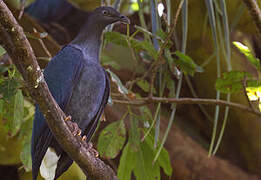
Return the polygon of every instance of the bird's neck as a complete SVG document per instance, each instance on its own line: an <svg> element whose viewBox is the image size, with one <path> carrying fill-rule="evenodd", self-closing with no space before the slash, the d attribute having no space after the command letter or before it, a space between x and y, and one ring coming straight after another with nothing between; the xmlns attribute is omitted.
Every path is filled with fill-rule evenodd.
<svg viewBox="0 0 261 180"><path fill-rule="evenodd" d="M81 49L82 49L86 60L91 61L99 61L99 54L101 43L101 39L102 33L105 27L102 26L94 22L93 23L91 18L89 18L87 23L84 25L79 33L76 37L71 43L77 46Z"/></svg>

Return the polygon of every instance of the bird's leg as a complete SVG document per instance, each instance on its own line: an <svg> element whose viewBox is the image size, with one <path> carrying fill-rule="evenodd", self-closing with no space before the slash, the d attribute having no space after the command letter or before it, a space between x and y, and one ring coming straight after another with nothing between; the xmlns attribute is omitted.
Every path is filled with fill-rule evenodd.
<svg viewBox="0 0 261 180"><path fill-rule="evenodd" d="M82 141L86 141L87 137L85 134L82 138Z"/></svg>

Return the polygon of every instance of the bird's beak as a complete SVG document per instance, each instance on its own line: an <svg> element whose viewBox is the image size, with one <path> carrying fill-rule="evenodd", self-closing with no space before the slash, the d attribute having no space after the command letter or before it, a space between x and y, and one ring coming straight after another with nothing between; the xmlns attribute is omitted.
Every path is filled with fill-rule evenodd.
<svg viewBox="0 0 261 180"><path fill-rule="evenodd" d="M126 24L130 24L130 22L129 18L123 15L121 15L119 21Z"/></svg>

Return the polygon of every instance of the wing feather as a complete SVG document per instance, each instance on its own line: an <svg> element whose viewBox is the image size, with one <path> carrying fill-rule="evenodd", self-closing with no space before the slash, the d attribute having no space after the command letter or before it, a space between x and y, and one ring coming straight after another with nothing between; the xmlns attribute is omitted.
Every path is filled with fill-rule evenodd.
<svg viewBox="0 0 261 180"><path fill-rule="evenodd" d="M63 111L71 97L72 91L76 83L79 78L83 65L83 56L81 51L70 46L65 46L49 63L44 71L44 76L47 83L50 91L56 101L59 105ZM39 109L37 105L36 111L33 128L31 152L32 156L32 163L33 179L36 180L41 162L49 146L54 139L54 138L42 114Z"/></svg>

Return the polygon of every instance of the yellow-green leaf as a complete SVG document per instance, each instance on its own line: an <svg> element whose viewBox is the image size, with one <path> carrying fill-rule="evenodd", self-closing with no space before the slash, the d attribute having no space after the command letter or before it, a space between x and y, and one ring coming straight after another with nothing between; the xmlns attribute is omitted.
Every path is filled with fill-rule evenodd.
<svg viewBox="0 0 261 180"><path fill-rule="evenodd" d="M117 121L110 124L102 131L99 137L98 142L98 150L101 156L107 158L112 159L116 157L122 148L125 142L126 138L126 131L125 126L123 121L121 120L122 121Z"/></svg>

